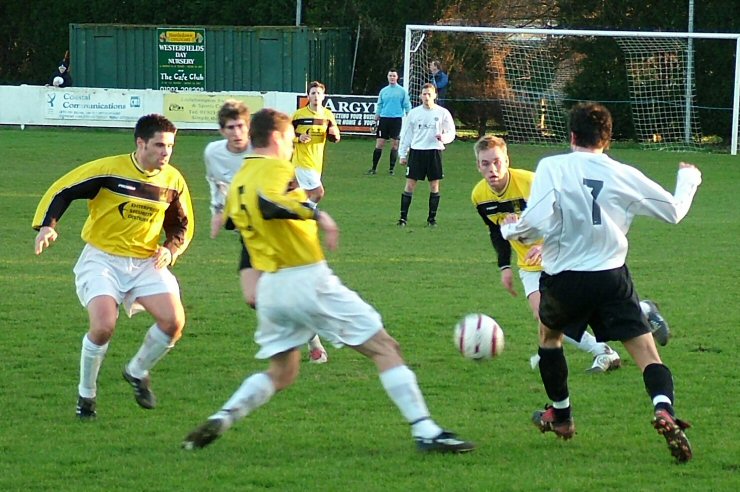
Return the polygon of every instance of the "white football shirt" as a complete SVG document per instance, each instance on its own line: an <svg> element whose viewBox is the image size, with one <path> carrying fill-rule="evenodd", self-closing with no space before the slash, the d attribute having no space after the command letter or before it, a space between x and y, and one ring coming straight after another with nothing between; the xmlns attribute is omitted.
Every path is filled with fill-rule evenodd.
<svg viewBox="0 0 740 492"><path fill-rule="evenodd" d="M446 144L451 143L455 138L455 126L453 118L448 110L436 104L433 108L426 108L421 104L410 111L403 121L399 147L399 157L406 159L409 149L422 150L444 150ZM441 134L441 141L435 137Z"/></svg>
<svg viewBox="0 0 740 492"><path fill-rule="evenodd" d="M234 153L228 150L227 145L227 140L223 139L208 144L204 151L204 159L206 170L206 179L209 184L211 197L210 206L212 214L223 210L229 186L235 174L241 167L246 156L252 152L251 145L243 152L239 153Z"/></svg>
<svg viewBox="0 0 740 492"><path fill-rule="evenodd" d="M625 262L628 249L627 232L636 214L650 216L672 223L678 223L687 214L701 179L701 173L695 168L678 169L676 192L672 195L635 168L618 162L603 154L579 151L542 159L538 165L527 208L516 223L503 225L501 231L504 238L528 241L544 238L542 266L546 273L555 274L566 270L581 271L599 271L621 267Z"/></svg>

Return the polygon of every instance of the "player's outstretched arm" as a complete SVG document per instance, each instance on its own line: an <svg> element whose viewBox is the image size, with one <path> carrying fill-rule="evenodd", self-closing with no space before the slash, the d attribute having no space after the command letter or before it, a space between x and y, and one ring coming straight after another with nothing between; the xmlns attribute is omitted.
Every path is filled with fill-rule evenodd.
<svg viewBox="0 0 740 492"><path fill-rule="evenodd" d="M702 181L701 173L697 167L690 163L680 162L678 168L675 192L672 195L658 184L643 176L634 187L642 193L642 199L632 213L637 214L651 216L673 224L679 223L688 213L698 188Z"/></svg>
<svg viewBox="0 0 740 492"><path fill-rule="evenodd" d="M35 239L35 254L39 255L46 249L50 246L50 244L56 240L58 236L57 232L51 227L45 226L40 228L38 233Z"/></svg>

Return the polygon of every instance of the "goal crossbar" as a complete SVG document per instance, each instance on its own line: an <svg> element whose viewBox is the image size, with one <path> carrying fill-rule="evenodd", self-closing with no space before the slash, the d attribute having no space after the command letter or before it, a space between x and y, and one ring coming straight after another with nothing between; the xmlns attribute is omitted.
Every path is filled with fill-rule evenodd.
<svg viewBox="0 0 740 492"><path fill-rule="evenodd" d="M627 37L697 39L735 40L735 62L732 111L732 130L730 151L732 155L737 155L738 149L738 136L740 117L740 33L711 33L689 32L664 32L589 30L556 29L518 28L464 26L432 25L423 25L411 24L406 26L404 57L404 81L410 80L411 68L411 55L412 33L416 31L431 31L477 33L491 33L526 35L563 36L602 37L620 38Z"/></svg>

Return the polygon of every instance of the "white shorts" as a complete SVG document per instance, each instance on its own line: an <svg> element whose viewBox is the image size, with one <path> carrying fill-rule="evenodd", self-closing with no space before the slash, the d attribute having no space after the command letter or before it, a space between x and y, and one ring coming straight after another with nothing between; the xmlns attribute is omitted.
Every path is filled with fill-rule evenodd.
<svg viewBox="0 0 740 492"><path fill-rule="evenodd" d="M313 169L309 169L296 166L295 170L295 174L299 187L305 190L312 190L322 186L321 177L320 173Z"/></svg>
<svg viewBox="0 0 740 492"><path fill-rule="evenodd" d="M539 291L539 282L541 271L526 271L519 268L519 275L523 285L526 297L527 297L534 292Z"/></svg>
<svg viewBox="0 0 740 492"><path fill-rule="evenodd" d="M94 297L105 295L114 298L119 305L123 304L129 317L144 310L143 306L136 302L137 298L145 296L166 293L180 294L179 286L175 277L168 268L156 269L153 258L136 258L111 255L88 244L84 248L74 268L77 295L82 305L86 307Z"/></svg>
<svg viewBox="0 0 740 492"><path fill-rule="evenodd" d="M378 312L355 292L346 288L324 261L315 264L263 273L258 283L256 300L258 324L254 339L261 346L255 358L264 359L306 344L316 333L338 348L344 345L354 346L361 345L382 329L382 319Z"/></svg>

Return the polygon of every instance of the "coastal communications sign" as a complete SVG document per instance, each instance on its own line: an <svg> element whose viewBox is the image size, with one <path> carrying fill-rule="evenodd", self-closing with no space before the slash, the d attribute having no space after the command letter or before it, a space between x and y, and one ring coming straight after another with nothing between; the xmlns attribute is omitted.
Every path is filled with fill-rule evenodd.
<svg viewBox="0 0 740 492"><path fill-rule="evenodd" d="M163 90L190 91L205 91L205 28L158 28L157 56L158 62L158 89Z"/></svg>
<svg viewBox="0 0 740 492"><path fill-rule="evenodd" d="M142 97L134 92L124 91L115 89L77 88L62 90L55 88L45 89L46 102L44 118L52 120L80 120L103 121L137 121L142 114Z"/></svg>

